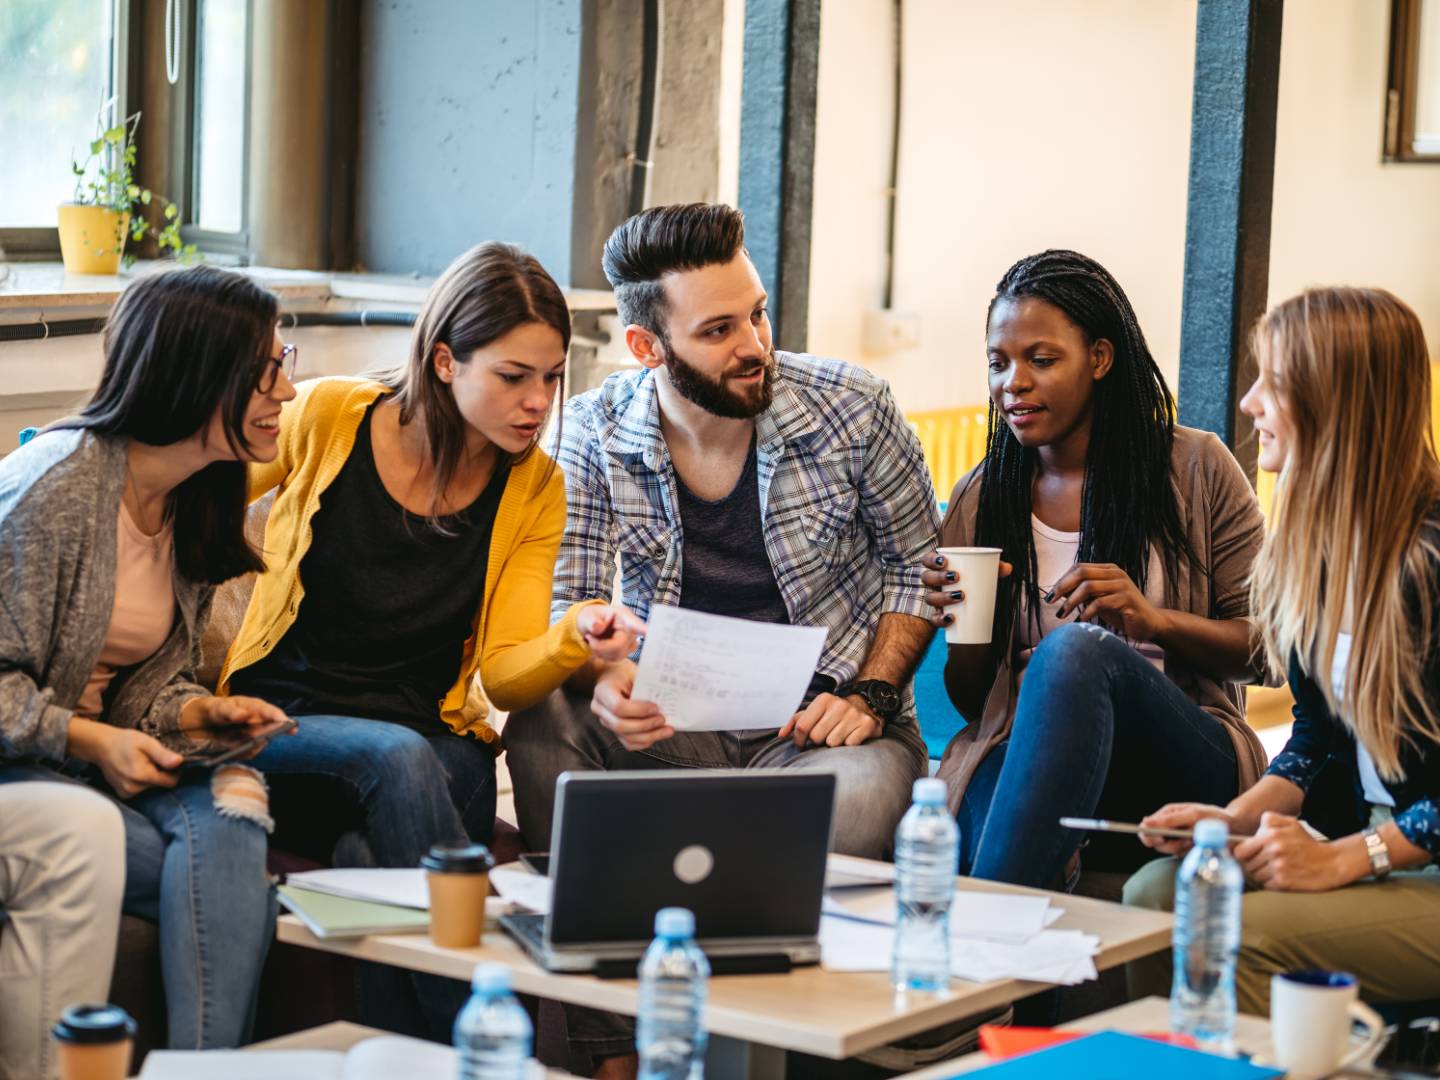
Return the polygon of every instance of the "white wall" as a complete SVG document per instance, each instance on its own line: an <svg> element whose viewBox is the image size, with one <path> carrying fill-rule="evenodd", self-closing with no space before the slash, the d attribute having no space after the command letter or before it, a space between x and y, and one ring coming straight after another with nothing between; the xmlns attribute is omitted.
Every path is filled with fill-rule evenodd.
<svg viewBox="0 0 1440 1080"><path fill-rule="evenodd" d="M904 80L894 305L920 315L920 348L887 356L866 356L861 347L860 310L879 304L883 269L883 188L890 120L889 0L850 0L823 6L810 329L811 350L863 363L892 382L903 408L919 411L984 401L983 323L994 285L1014 259L1049 246L1074 247L1108 266L1130 295L1157 360L1173 384L1178 366L1196 0L904 0ZM1440 166L1379 164L1389 5L1381 0L1304 0L1285 7L1270 297L1278 300L1308 284L1346 282L1384 285L1408 300L1421 314L1435 355L1440 347Z"/></svg>

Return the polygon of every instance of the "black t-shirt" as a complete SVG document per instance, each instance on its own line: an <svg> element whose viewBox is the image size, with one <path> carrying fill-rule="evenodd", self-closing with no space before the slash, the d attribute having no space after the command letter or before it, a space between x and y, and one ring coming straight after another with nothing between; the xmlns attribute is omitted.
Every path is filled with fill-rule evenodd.
<svg viewBox="0 0 1440 1080"><path fill-rule="evenodd" d="M789 623L789 615L765 548L758 484L758 459L756 442L753 437L741 475L731 492L717 501L700 499L676 476L683 533L682 572L680 606L689 609L771 623Z"/></svg>
<svg viewBox="0 0 1440 1080"><path fill-rule="evenodd" d="M464 644L471 633L484 587L493 526L509 473L503 466L473 504L443 521L450 535L439 534L423 517L409 512L391 497L377 472L371 440L372 405L360 424L353 449L341 471L324 493L311 522L313 540L298 570L306 592L294 623L268 655L231 677L231 692L265 698L293 715L341 715L393 721L430 733L436 732L440 703L458 678Z"/></svg>

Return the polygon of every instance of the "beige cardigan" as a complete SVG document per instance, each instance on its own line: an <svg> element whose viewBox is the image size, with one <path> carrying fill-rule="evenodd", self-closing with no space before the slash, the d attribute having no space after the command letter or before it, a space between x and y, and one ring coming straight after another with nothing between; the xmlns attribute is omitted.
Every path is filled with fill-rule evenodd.
<svg viewBox="0 0 1440 1080"><path fill-rule="evenodd" d="M1264 521L1253 490L1233 456L1213 433L1177 426L1171 455L1179 516L1193 548L1210 574L1195 573L1182 561L1179 581L1167 584L1167 595L1176 597L1180 610L1219 621L1249 616L1249 577L1263 538ZM1009 736L1017 699L1009 665L1002 659L978 722L970 722L947 746L937 775L948 783L950 809L956 812L971 777L990 750ZM1245 719L1245 692L1240 684L1219 682L1193 669L1173 653L1166 653L1165 672L1197 705L1224 723L1235 745L1240 791L1254 784L1266 767L1265 751ZM940 546L972 546L978 507L982 462L956 485L941 530Z"/></svg>

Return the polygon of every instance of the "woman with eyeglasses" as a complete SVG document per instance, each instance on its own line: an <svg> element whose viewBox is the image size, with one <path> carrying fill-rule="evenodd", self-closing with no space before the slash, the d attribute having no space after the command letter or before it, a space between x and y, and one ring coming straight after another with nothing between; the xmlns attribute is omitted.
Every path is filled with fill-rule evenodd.
<svg viewBox="0 0 1440 1080"><path fill-rule="evenodd" d="M276 491L264 534L269 571L258 580L220 679L221 691L264 697L299 719L300 734L271 744L256 760L272 787L285 846L339 865L415 866L433 844L491 840L496 804L495 765L500 737L489 721L490 706L509 711L535 704L593 655L613 661L631 653L644 625L622 607L578 605L552 626L549 621L552 573L566 519L563 476L537 444L562 382L571 327L564 295L536 259L509 245L489 242L461 255L432 286L417 320L407 362L374 379L334 377L305 382L280 417L279 455L251 469L250 496Z"/></svg>
<svg viewBox="0 0 1440 1080"><path fill-rule="evenodd" d="M62 815L73 784L87 784L114 800L125 826L124 910L159 924L170 1047L192 1049L240 1045L248 1037L261 969L273 931L274 899L265 871L268 819L264 783L248 765L186 765L223 734L236 738L286 717L277 707L250 697L216 698L193 680L201 636L216 585L262 566L244 537L245 465L275 458L278 413L295 391L284 376L275 297L238 274L203 266L141 279L126 289L105 326L105 367L96 394L76 417L56 423L0 463L0 785L28 781L29 793L54 788L54 814ZM36 941L36 961L42 969L69 944L50 935ZM43 974L37 988L43 1008L56 1012L69 1003ZM86 963L107 970L113 934Z"/></svg>

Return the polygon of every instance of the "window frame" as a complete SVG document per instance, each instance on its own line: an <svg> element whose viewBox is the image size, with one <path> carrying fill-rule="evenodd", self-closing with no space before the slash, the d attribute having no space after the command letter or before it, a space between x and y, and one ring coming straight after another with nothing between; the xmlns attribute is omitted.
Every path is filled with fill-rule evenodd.
<svg viewBox="0 0 1440 1080"><path fill-rule="evenodd" d="M0 248L5 262L59 262L61 258L58 225L52 226L12 227L0 228ZM117 105L116 116L127 116L129 100L129 62L132 28L132 0L113 0L111 34L112 47L110 61L112 91Z"/></svg>
<svg viewBox="0 0 1440 1080"><path fill-rule="evenodd" d="M1440 164L1440 148L1433 152L1419 152L1414 149L1420 58L1420 23L1422 0L1391 0L1390 47L1387 82L1383 158L1386 163Z"/></svg>

